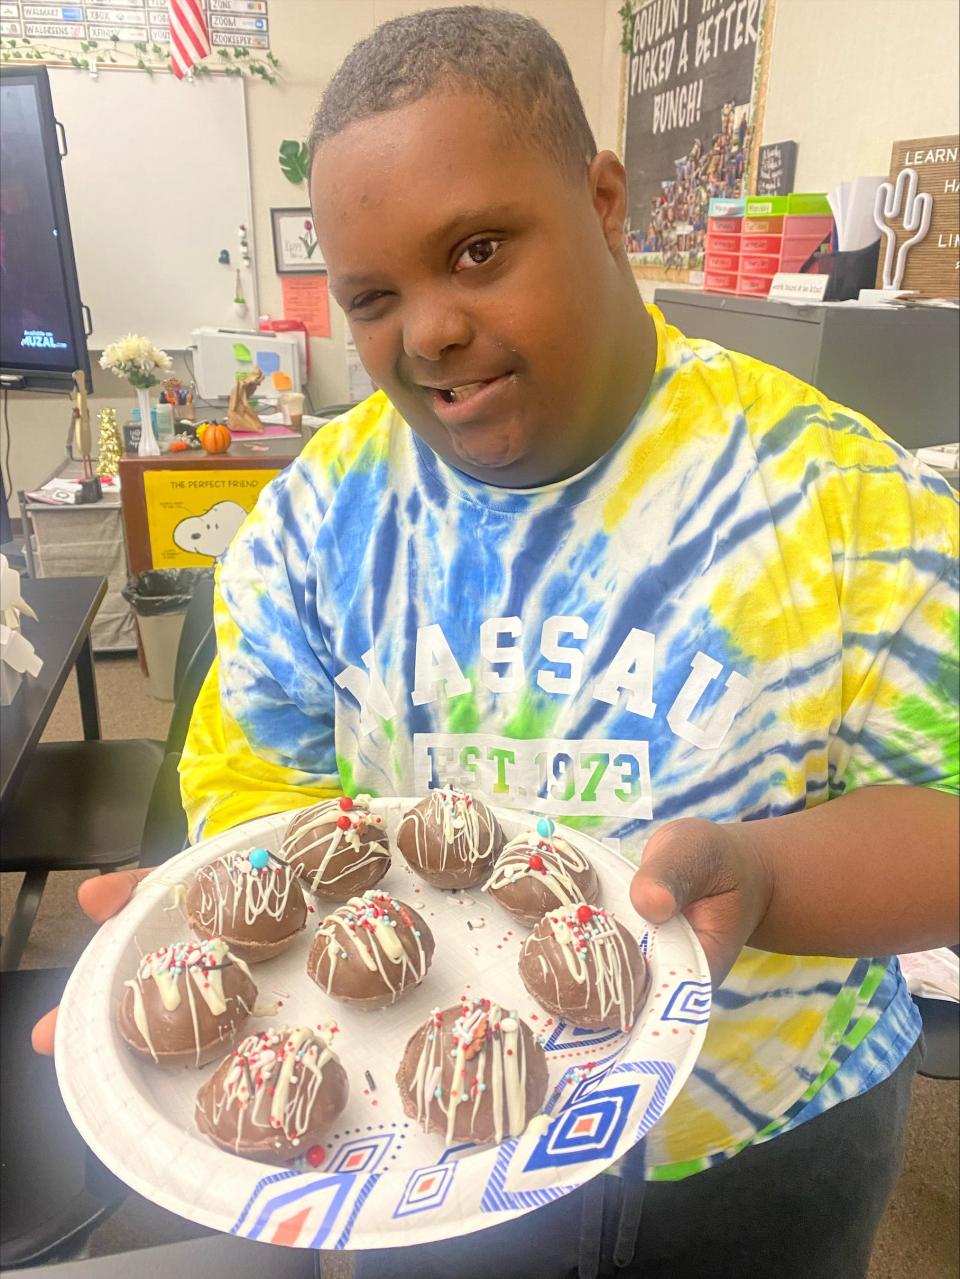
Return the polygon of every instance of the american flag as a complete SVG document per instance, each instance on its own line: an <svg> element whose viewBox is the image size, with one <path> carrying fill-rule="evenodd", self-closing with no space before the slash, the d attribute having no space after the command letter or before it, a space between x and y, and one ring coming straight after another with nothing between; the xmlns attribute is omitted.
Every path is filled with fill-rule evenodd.
<svg viewBox="0 0 960 1279"><path fill-rule="evenodd" d="M170 35L171 69L178 78L182 79L188 70L211 52L210 40L201 0L168 0Z"/></svg>

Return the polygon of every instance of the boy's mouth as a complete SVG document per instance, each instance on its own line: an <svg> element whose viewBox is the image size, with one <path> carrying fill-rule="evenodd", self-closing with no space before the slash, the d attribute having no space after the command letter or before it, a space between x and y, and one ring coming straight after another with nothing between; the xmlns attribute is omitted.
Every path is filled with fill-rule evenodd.
<svg viewBox="0 0 960 1279"><path fill-rule="evenodd" d="M453 425L458 425L495 406L496 401L513 381L513 375L508 373L493 378L462 383L451 386L429 388L434 410L441 421Z"/></svg>

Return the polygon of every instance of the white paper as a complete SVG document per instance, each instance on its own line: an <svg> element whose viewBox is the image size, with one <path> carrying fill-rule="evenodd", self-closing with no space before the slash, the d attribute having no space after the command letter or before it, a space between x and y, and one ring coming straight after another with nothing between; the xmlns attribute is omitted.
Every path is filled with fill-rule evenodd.
<svg viewBox="0 0 960 1279"><path fill-rule="evenodd" d="M31 607L22 599L19 574L10 565L5 556L0 555L0 669L3 673L1 702L5 705L11 701L24 675L35 677L40 673L43 663L30 642L20 632L20 618L22 613L36 621L36 616Z"/></svg>
<svg viewBox="0 0 960 1279"><path fill-rule="evenodd" d="M828 199L835 218L839 251L853 251L867 247L880 237L873 216L876 193L884 177L861 176L841 184L828 194Z"/></svg>
<svg viewBox="0 0 960 1279"><path fill-rule="evenodd" d="M910 953L899 956L901 970L911 993L922 997L942 999L960 1003L960 959L947 947L934 950Z"/></svg>

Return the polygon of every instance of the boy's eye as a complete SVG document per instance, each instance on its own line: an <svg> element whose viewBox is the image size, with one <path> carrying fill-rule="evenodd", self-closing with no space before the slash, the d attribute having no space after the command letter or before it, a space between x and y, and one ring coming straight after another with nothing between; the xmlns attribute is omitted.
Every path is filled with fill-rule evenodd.
<svg viewBox="0 0 960 1279"><path fill-rule="evenodd" d="M371 291L351 299L349 307L350 314L359 311L363 311L382 299L386 294L381 291Z"/></svg>
<svg viewBox="0 0 960 1279"><path fill-rule="evenodd" d="M457 272L485 264L497 253L502 242L491 238L483 238L469 244L459 256L454 266L454 271Z"/></svg>

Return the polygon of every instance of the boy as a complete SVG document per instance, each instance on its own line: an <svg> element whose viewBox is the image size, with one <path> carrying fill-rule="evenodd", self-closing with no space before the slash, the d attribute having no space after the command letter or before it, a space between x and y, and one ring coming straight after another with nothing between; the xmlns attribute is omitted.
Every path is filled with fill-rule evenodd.
<svg viewBox="0 0 960 1279"><path fill-rule="evenodd" d="M685 910L721 984L696 1074L645 1144L644 1161L506 1226L461 1241L359 1257L361 1275L557 1275L581 1273L846 1279L866 1274L872 1237L897 1172L920 1025L891 954L951 940L956 912L956 725L956 511L951 491L872 425L785 374L703 342L688 342L641 302L624 253L625 173L614 155L597 152L562 51L534 21L473 6L414 14L385 25L353 50L323 96L311 137L313 209L332 286L379 393L322 432L264 494L221 566L216 616L220 657L198 701L181 772L194 837L341 792L412 795L451 782L591 831L638 863L632 900L654 922Z"/></svg>

